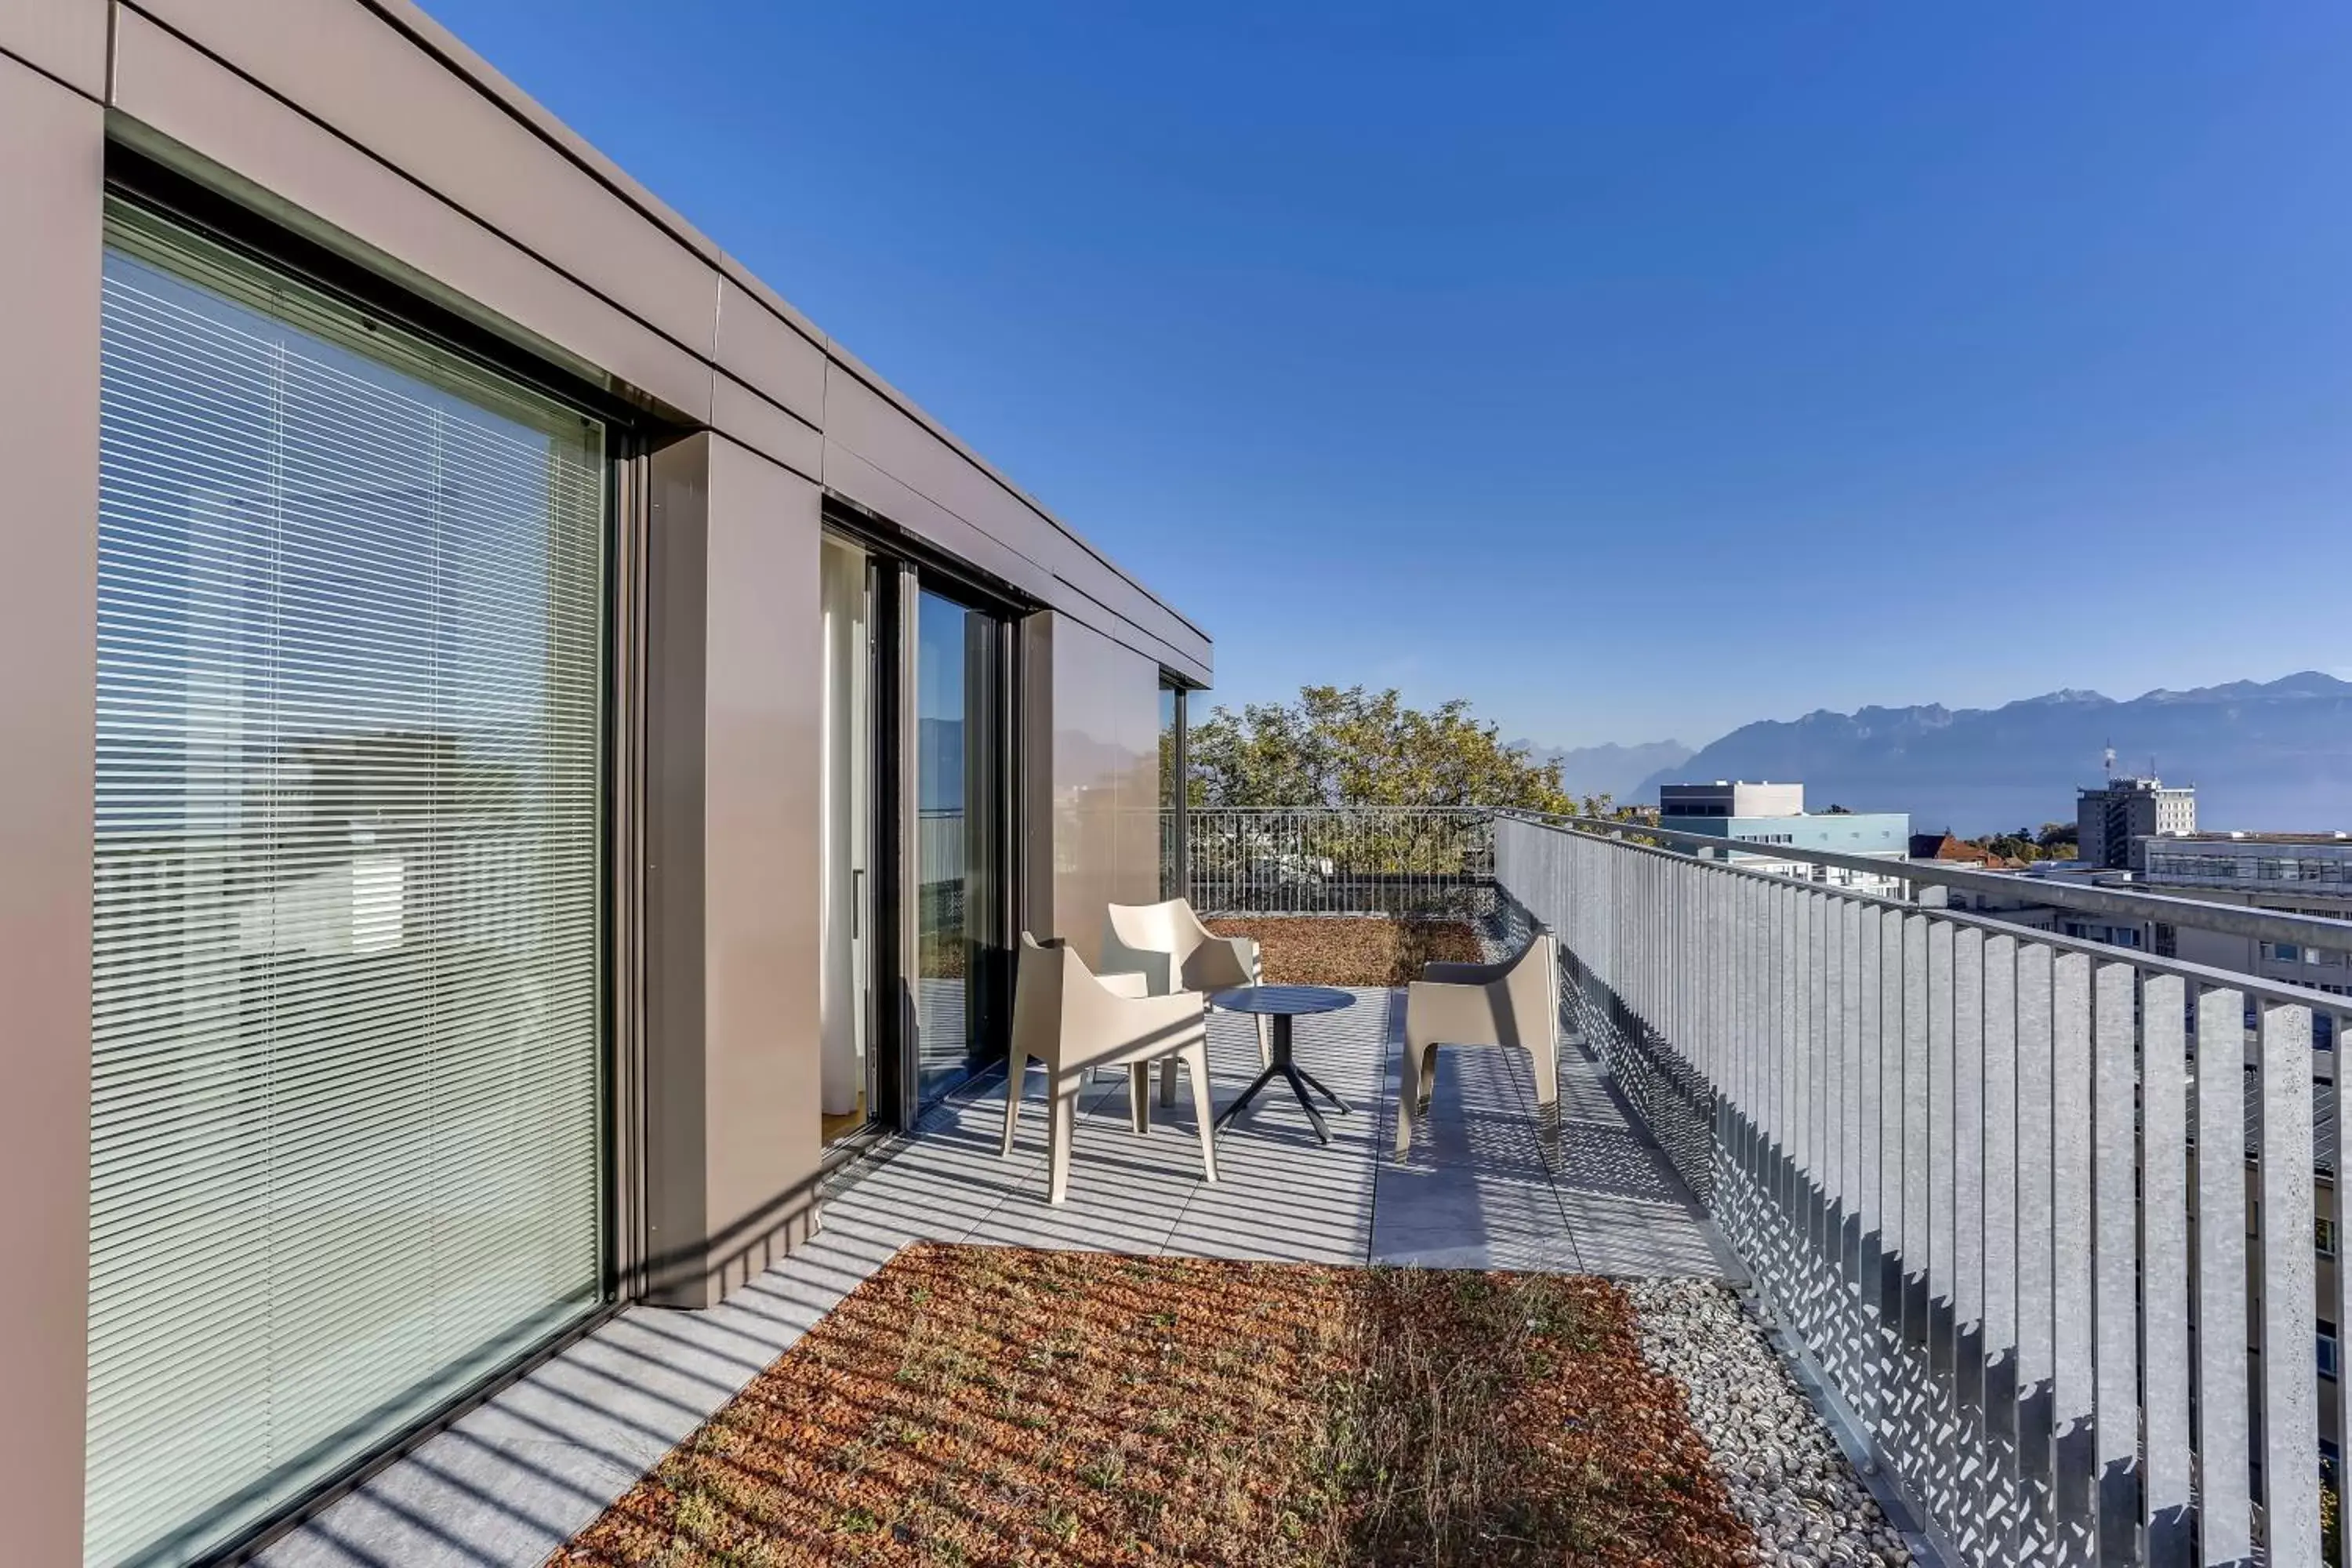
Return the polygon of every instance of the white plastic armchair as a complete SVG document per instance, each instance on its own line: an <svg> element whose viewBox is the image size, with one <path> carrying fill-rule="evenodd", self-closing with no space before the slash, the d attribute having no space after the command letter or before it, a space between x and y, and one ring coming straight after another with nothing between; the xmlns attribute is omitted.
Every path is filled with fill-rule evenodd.
<svg viewBox="0 0 2352 1568"><path fill-rule="evenodd" d="M1439 962L1425 964L1422 978L1407 986L1404 1047L1396 1125L1395 1153L1402 1159L1409 1152L1415 1118L1427 1112L1433 1083L1437 1045L1509 1047L1528 1050L1532 1058L1539 1115L1547 1133L1556 1125L1558 1088L1556 1030L1559 1008L1558 942L1553 934L1539 931L1517 955L1492 965Z"/></svg>
<svg viewBox="0 0 2352 1568"><path fill-rule="evenodd" d="M1219 937L1204 926L1187 900L1181 898L1150 905L1107 907L1101 956L1105 969L1142 973L1149 994L1158 995L1190 990L1206 997L1216 990L1261 984L1262 970L1257 942L1246 937ZM1262 1067L1271 1062L1271 1025L1268 1017L1256 1017ZM1163 1066L1160 1098L1164 1105L1175 1102L1174 1065Z"/></svg>
<svg viewBox="0 0 2352 1568"><path fill-rule="evenodd" d="M1129 1067L1132 1122L1137 1132L1148 1131L1148 1070L1154 1059L1181 1060L1191 1069L1193 1103L1206 1180L1216 1181L1203 1011L1199 996L1182 991L1158 996L1132 994L1141 987L1132 974L1098 979L1065 944L1042 945L1024 931L1018 965L1009 1058L1002 1155L1012 1154L1028 1062L1045 1062L1048 1084L1048 1196L1053 1205L1065 1202L1078 1095L1090 1068Z"/></svg>

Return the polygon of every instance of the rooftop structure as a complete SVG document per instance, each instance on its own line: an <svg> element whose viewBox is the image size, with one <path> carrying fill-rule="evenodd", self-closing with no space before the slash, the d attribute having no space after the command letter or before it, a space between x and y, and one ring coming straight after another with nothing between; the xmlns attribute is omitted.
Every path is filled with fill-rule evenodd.
<svg viewBox="0 0 2352 1568"><path fill-rule="evenodd" d="M2195 793L2191 787L2166 787L2158 778L2125 775L2111 777L2103 785L2078 789L2078 856L2085 864L2136 869L2135 841L2147 836L2193 831L2196 826Z"/></svg>
<svg viewBox="0 0 2352 1568"><path fill-rule="evenodd" d="M1801 816L1805 812L1803 784L1717 780L1711 783L1662 784L1659 806L1662 817L1759 817Z"/></svg>
<svg viewBox="0 0 2352 1568"><path fill-rule="evenodd" d="M1905 813L1805 812L1803 784L1715 780L1712 784L1664 784L1660 789L1659 823L1664 826L1717 837L1756 847L1724 851L1724 858L1783 875L1814 875L1814 868L1775 853L1782 847L1800 847L1899 861L1908 854L1910 818ZM1819 873L1840 885L1888 893L1899 887L1900 878L1892 873L1859 873L1843 868Z"/></svg>

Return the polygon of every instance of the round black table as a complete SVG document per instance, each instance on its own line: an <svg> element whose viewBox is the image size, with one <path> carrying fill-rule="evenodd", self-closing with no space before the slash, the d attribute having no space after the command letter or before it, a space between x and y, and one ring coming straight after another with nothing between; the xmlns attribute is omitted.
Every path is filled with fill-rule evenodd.
<svg viewBox="0 0 2352 1568"><path fill-rule="evenodd" d="M1293 1056L1293 1021L1296 1016L1336 1011L1352 1005L1356 998L1348 991L1328 987L1297 985L1258 985L1217 991L1210 998L1214 1006L1234 1012L1272 1017L1271 1064L1215 1121L1215 1131L1221 1131L1247 1107L1263 1088L1278 1077L1286 1082L1307 1116L1319 1141L1328 1145L1330 1136L1322 1118L1307 1095L1309 1088L1325 1098L1342 1114L1349 1113L1351 1107L1296 1064Z"/></svg>

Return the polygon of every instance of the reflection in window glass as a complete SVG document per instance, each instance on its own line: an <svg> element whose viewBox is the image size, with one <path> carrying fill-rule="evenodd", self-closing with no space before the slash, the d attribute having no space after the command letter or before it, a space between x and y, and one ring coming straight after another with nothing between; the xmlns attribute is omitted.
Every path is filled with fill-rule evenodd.
<svg viewBox="0 0 2352 1568"><path fill-rule="evenodd" d="M599 426L127 207L110 214L102 300L93 900L88 1561L191 1561L593 1305L601 1295L600 903L604 457Z"/></svg>
<svg viewBox="0 0 2352 1568"><path fill-rule="evenodd" d="M999 812L990 772L995 762L996 620L926 591L919 596L916 630L917 948L914 965L918 1038L919 1097L929 1101L963 1079L986 1059L1002 1027L992 985L1000 957L989 909L995 895Z"/></svg>

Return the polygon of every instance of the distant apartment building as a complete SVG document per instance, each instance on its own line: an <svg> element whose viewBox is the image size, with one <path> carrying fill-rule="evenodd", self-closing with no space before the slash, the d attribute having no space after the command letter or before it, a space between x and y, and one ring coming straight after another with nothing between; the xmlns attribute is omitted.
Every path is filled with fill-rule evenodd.
<svg viewBox="0 0 2352 1568"><path fill-rule="evenodd" d="M2194 787L2167 788L2157 777L2116 776L2099 787L2082 787L2077 794L2078 857L2084 864L2116 868L2138 868L2132 858L2135 840L2155 835L2192 833L2197 828Z"/></svg>
<svg viewBox="0 0 2352 1568"><path fill-rule="evenodd" d="M2352 922L2352 833L2190 832L2142 837L2132 847L2133 871L2081 861L2037 861L1995 887L1922 889L1921 901L1994 916L2004 921L2341 995L2352 994L2352 931L2342 948L2266 942L2202 928L2186 921L2135 923L2055 906L2043 894L2053 884L2134 889L2168 897Z"/></svg>
<svg viewBox="0 0 2352 1568"><path fill-rule="evenodd" d="M2149 889L2173 897L2352 921L2352 833L2186 832L2143 837L2133 847L2142 868L2137 879ZM2352 962L2345 950L2265 942L2183 925L2158 925L2150 935L2158 951L2191 962L2340 994L2352 994Z"/></svg>
<svg viewBox="0 0 2352 1568"><path fill-rule="evenodd" d="M1736 781L1661 785L1658 825L1667 829L1718 837L1746 847L1721 856L1748 868L1890 896L1900 892L1904 880L1898 868L1906 857L1911 831L1908 813L1806 812L1803 784ZM1776 846L1821 850L1886 860L1897 867L1884 876L1852 869L1820 867L1772 856Z"/></svg>
<svg viewBox="0 0 2352 1568"><path fill-rule="evenodd" d="M2072 860L2042 860L2006 870L2005 879L1999 884L1957 888L1929 885L1917 889L1918 901L1927 906L1959 910L1991 916L2006 922L2078 940L2137 950L2150 948L2150 931L2138 923L2060 907L2048 900L2043 889L2053 885L2125 887L2135 881L2128 872ZM1969 868L2004 870L1997 866Z"/></svg>

